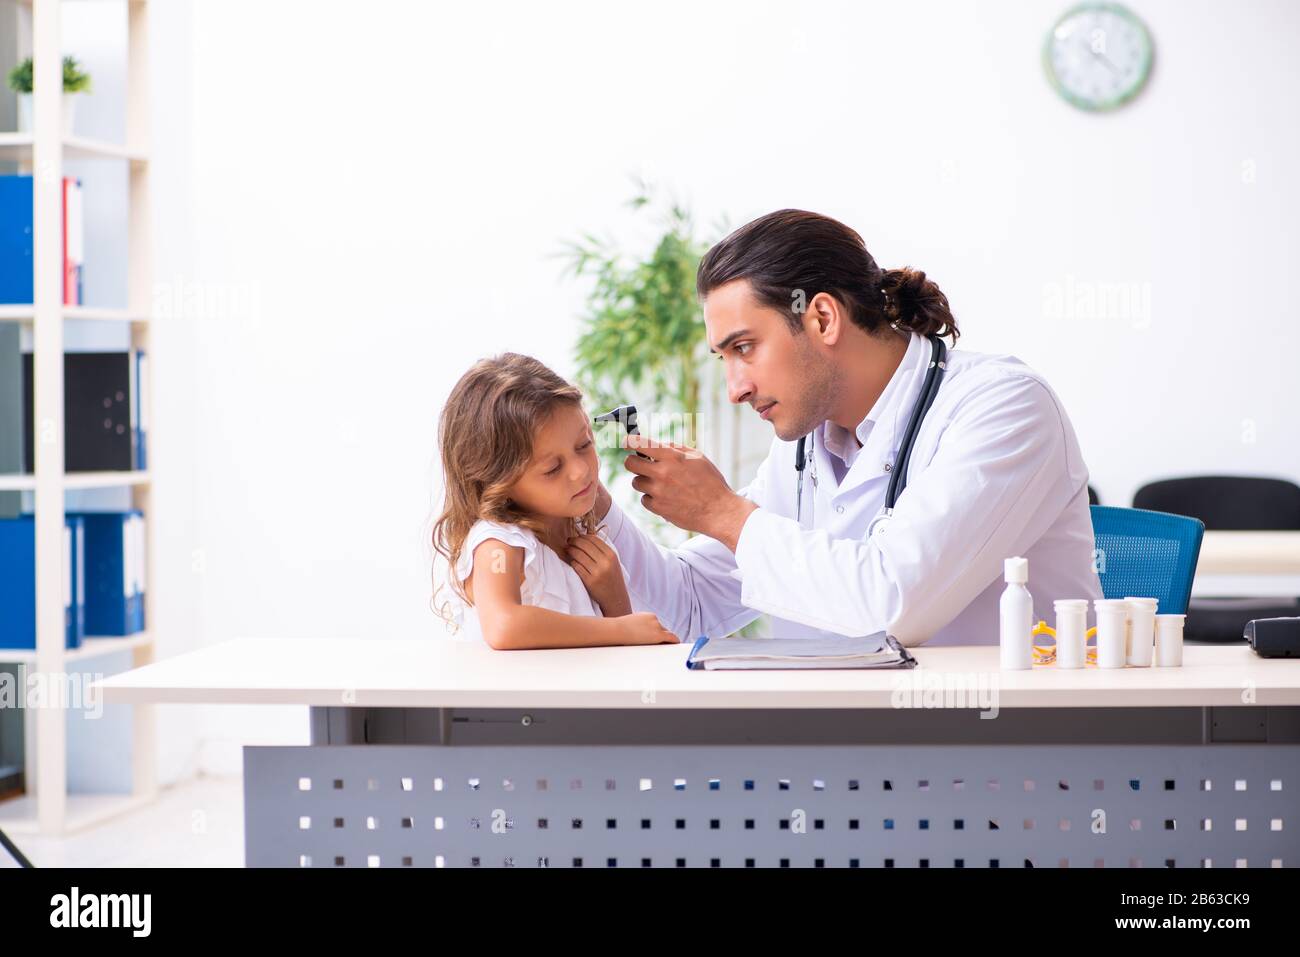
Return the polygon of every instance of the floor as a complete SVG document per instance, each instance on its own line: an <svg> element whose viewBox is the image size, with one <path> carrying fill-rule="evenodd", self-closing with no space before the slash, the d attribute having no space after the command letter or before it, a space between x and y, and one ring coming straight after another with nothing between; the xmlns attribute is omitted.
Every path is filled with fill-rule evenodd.
<svg viewBox="0 0 1300 957"><path fill-rule="evenodd" d="M200 777L162 789L154 803L93 827L60 837L23 834L8 837L36 867L243 867L243 780L239 777ZM0 867L17 867L16 863L0 846Z"/></svg>

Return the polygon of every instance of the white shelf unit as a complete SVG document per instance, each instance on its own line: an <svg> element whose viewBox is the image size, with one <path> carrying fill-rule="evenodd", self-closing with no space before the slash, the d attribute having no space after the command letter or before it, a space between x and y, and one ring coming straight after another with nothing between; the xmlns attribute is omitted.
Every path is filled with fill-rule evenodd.
<svg viewBox="0 0 1300 957"><path fill-rule="evenodd" d="M25 0L20 9L20 28L26 26L35 73L33 101L34 133L0 133L0 160L17 163L24 171L41 171L33 179L34 303L0 306L0 320L30 324L33 345L35 434L51 438L37 443L33 476L0 476L0 489L34 492L36 553L36 649L0 649L0 662L21 663L43 675L57 676L107 654L131 651L133 668L150 663L155 656L152 631L121 637L87 637L79 649L66 649L63 598L63 535L66 491L96 488L129 487L133 506L146 514L146 626L151 629L157 620L154 563L158 523L151 507L151 480L148 471L64 473L64 320L71 319L130 323L131 349L150 351L150 312L152 297L148 91L148 8L145 0L115 0L127 4L126 144L62 136L62 57L60 0ZM147 803L156 796L156 723L152 705L132 707L132 791L128 794L67 794L67 710L55 706L24 710L27 795L0 803L0 828L11 834L36 833L55 835L81 829ZM126 162L129 166L127 309L62 305L61 186L65 159ZM144 387L144 402L151 403L153 389ZM153 421L148 407L141 414Z"/></svg>
<svg viewBox="0 0 1300 957"><path fill-rule="evenodd" d="M136 164L144 164L147 160L146 155L132 146L74 136L61 136L60 140L65 158L72 159L124 159ZM34 139L33 133L3 132L0 136L0 159L21 160L31 155Z"/></svg>

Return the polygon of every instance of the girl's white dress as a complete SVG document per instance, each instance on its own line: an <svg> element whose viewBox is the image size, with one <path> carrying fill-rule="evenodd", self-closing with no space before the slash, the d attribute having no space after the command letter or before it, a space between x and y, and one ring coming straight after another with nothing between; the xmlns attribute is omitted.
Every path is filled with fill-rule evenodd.
<svg viewBox="0 0 1300 957"><path fill-rule="evenodd" d="M600 608L591 598L576 571L548 546L541 542L533 531L525 527L480 519L470 530L463 545L454 574L462 581L470 577L473 566L475 548L486 539L492 538L524 549L524 578L521 584L521 600L524 604L536 606L567 614L592 617L603 617ZM465 603L453 592L450 596L451 614L460 627L452 635L457 641L484 641L477 609ZM609 542L602 528L597 534L604 542Z"/></svg>

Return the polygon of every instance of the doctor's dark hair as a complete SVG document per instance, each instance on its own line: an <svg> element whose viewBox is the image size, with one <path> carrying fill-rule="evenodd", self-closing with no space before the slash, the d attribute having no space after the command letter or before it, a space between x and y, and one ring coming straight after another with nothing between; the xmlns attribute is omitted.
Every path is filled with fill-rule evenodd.
<svg viewBox="0 0 1300 957"><path fill-rule="evenodd" d="M479 518L524 527L541 536L546 533L545 518L528 513L509 498L511 489L532 461L534 436L556 409L566 406L582 407L582 392L535 358L515 353L507 353L477 361L454 385L439 418L438 439L444 487L442 510L432 529L433 550L448 561L446 581L453 593L468 604L467 590L454 573L468 534ZM569 535L581 535L598 529L594 510L570 522ZM454 621L448 604L436 602L442 584L435 574L433 610L450 625Z"/></svg>
<svg viewBox="0 0 1300 957"><path fill-rule="evenodd" d="M716 288L738 279L747 279L758 302L782 312L794 333L803 329L799 307L822 291L833 296L846 307L854 324L870 334L881 335L892 326L904 331L958 339L957 325L943 291L921 271L908 268L881 270L856 231L831 218L804 210L784 209L765 215L739 228L711 248L702 259L697 272L697 294L702 301Z"/></svg>

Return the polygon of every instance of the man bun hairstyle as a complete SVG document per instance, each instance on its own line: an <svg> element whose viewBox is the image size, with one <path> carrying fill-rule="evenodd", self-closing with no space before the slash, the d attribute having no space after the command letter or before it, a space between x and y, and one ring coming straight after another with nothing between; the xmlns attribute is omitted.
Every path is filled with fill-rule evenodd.
<svg viewBox="0 0 1300 957"><path fill-rule="evenodd" d="M871 335L883 335L888 328L955 339L960 335L946 296L923 271L908 268L881 270L856 231L834 219L804 210L784 209L765 215L739 228L711 248L702 259L697 272L697 294L703 300L715 289L740 278L748 281L758 302L782 312L794 333L802 329L802 306L822 291L833 296L845 306L853 323Z"/></svg>

